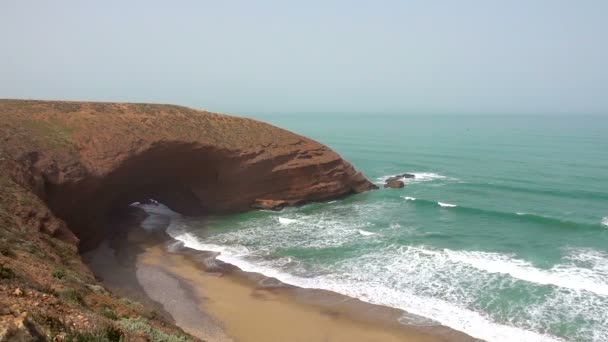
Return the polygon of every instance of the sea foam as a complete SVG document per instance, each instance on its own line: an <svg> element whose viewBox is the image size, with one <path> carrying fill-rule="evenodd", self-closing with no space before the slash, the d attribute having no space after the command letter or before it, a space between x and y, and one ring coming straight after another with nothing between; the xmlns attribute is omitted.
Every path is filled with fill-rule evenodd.
<svg viewBox="0 0 608 342"><path fill-rule="evenodd" d="M359 228L358 232L360 235L364 236L368 236L379 235L376 233L367 231L360 229Z"/></svg>
<svg viewBox="0 0 608 342"><path fill-rule="evenodd" d="M457 207L457 205L443 202L437 202L438 205L442 207Z"/></svg>
<svg viewBox="0 0 608 342"><path fill-rule="evenodd" d="M367 269L365 265L349 266L349 271L344 278L338 274L329 274L313 277L303 277L286 272L277 267L277 261L266 261L254 257L248 249L241 246L231 246L219 245L202 241L192 234L187 232L177 233L179 229L172 228L170 235L190 248L217 252L219 260L232 264L247 272L253 272L277 279L284 283L305 288L323 289L336 292L368 302L403 309L410 313L421 316L489 341L560 341L557 338L514 327L493 322L491 319L479 313L441 299L419 295L405 288L394 289L374 279L362 279L353 272L363 275L370 272L377 273L375 269ZM369 278L374 275L368 274ZM391 264L385 266L390 268ZM383 259L388 256L381 256Z"/></svg>
<svg viewBox="0 0 608 342"><path fill-rule="evenodd" d="M419 181L430 181L440 179L448 179L448 177L436 173L428 172L412 172L411 174L415 176L414 180Z"/></svg>
<svg viewBox="0 0 608 342"><path fill-rule="evenodd" d="M364 254L329 265L300 260L294 255L276 257L273 252L285 247L307 249L338 248L360 243L363 232L374 224L365 221L368 216L387 203L375 205L351 205L317 213L300 213L295 209L288 212L292 224L282 224L277 213L240 222L236 228L201 239L186 222L178 218L173 221L167 230L170 236L191 248L217 252L219 260L235 265L246 271L259 273L276 278L285 283L305 288L317 288L333 291L372 303L398 308L425 318L424 324L434 321L488 341L557 341L561 339L540 332L551 331L552 324L566 320L582 320L588 322L608 319L608 314L601 308L608 307L608 254L588 249L564 249L562 261L550 268L541 268L512 255L491 252L436 249L424 246L377 245L398 231L402 234L404 229L395 230L392 224L374 240L377 248L360 251ZM523 289L534 298L530 303L510 303L508 318L497 316L476 300L490 293L500 293L503 288ZM567 338L577 340L602 341L608 337L608 329L586 324ZM411 323L409 316L405 315L403 320Z"/></svg>
<svg viewBox="0 0 608 342"><path fill-rule="evenodd" d="M455 178L451 178L446 176L435 173L429 172L407 172L407 173L415 176L412 178L406 178L404 177L399 179L407 183L427 182L437 180L456 180ZM388 178L396 176L394 175L386 175L377 178L375 184L381 184L385 183Z"/></svg>
<svg viewBox="0 0 608 342"><path fill-rule="evenodd" d="M608 217L603 217L602 222L601 220L601 224L604 226L607 226L608 228Z"/></svg>
<svg viewBox="0 0 608 342"><path fill-rule="evenodd" d="M290 224L295 222L298 220L292 219L281 217L279 217L278 220L281 224Z"/></svg>
<svg viewBox="0 0 608 342"><path fill-rule="evenodd" d="M567 264L558 264L549 269L538 269L526 261L497 253L470 251L460 251L444 250L441 254L452 262L467 264L477 269L490 273L502 273L518 279L541 285L549 285L576 290L584 290L608 297L608 254L600 258L597 254L593 259L598 262L594 268L582 268L571 262ZM579 255L568 255L567 259L572 261L590 259L590 255L579 251Z"/></svg>
<svg viewBox="0 0 608 342"><path fill-rule="evenodd" d="M168 207L161 203L155 202L155 204L142 204L138 202L134 202L131 206L136 206L144 210L147 214L151 215L155 215L164 216L171 218L176 218L181 216L180 214L172 210Z"/></svg>
<svg viewBox="0 0 608 342"><path fill-rule="evenodd" d="M153 204L142 204L138 202L131 204L131 206L138 207L145 211L148 215L140 224L144 230L151 231L164 228L169 223L172 218L177 218L181 216L181 215L171 210L171 209L164 205L155 201L154 200Z"/></svg>

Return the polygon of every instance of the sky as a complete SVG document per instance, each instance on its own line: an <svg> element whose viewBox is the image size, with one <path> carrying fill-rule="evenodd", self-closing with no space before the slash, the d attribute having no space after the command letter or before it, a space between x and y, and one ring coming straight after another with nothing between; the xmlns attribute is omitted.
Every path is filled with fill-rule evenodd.
<svg viewBox="0 0 608 342"><path fill-rule="evenodd" d="M608 114L608 1L602 0L459 0L343 1L321 0L295 1L250 1L225 0L176 1L0 0L0 98L54 99L131 102L171 103L226 113L364 113L587 114Z"/></svg>

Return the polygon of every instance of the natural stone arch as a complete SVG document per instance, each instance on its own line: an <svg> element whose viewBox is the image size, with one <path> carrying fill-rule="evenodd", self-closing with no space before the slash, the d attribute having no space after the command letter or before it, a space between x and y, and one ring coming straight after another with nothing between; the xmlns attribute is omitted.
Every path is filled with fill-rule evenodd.
<svg viewBox="0 0 608 342"><path fill-rule="evenodd" d="M116 209L145 198L156 198L178 212L186 214L227 213L247 210L253 207L277 207L330 199L375 188L365 177L329 148L309 139L258 121L193 110L177 106L157 105L90 103L67 103L11 100L0 102L0 112L7 120L1 124L10 127L7 131L24 130L21 136L7 135L1 152L9 156L13 177L40 197L56 216L63 219L80 240L82 249L92 247L103 237L105 220Z"/></svg>

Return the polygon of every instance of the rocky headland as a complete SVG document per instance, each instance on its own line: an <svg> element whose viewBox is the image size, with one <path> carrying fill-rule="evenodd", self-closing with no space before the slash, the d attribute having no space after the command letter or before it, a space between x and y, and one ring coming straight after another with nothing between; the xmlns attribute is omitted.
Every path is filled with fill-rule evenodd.
<svg viewBox="0 0 608 342"><path fill-rule="evenodd" d="M178 212L189 215L222 214L249 210L254 208L273 209L315 201L324 201L377 188L331 149L307 138L255 120L218 114L170 105L10 100L0 100L0 309L0 340L77 340L81 337L99 336L112 341L128 336L131 340L194 340L162 315L112 294L102 287L82 261L79 252L95 247L105 236L109 220L121 214L132 202L155 198Z"/></svg>

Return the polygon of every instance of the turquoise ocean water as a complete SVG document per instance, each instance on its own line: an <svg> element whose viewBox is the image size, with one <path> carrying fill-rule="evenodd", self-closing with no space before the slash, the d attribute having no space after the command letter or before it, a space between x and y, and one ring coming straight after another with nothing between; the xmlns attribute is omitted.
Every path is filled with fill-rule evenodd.
<svg viewBox="0 0 608 342"><path fill-rule="evenodd" d="M333 148L379 186L387 176L406 172L416 174L403 189L383 189L328 203L311 204L278 212L261 211L211 219L206 230L198 220L184 218L173 222L167 231L175 238L194 248L221 252L219 259L235 264L245 270L259 272L298 286L332 290L370 302L400 308L414 314L401 317L404 323L427 325L440 323L489 341L608 341L608 150L608 117L561 116L436 116L316 115L256 116L262 120L315 139Z"/></svg>

